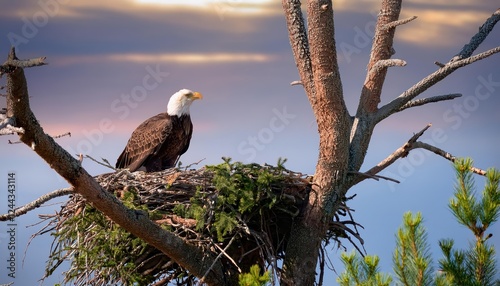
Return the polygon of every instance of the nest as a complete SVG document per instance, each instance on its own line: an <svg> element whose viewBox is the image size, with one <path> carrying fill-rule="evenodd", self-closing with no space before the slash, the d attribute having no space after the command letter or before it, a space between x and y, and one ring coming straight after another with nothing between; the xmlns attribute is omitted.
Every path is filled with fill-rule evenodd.
<svg viewBox="0 0 500 286"><path fill-rule="evenodd" d="M171 169L154 173L119 171L97 176L96 180L109 192L114 193L126 206L148 214L153 221L187 241L205 250L215 252L225 265L242 273L248 272L252 265L259 265L261 269L271 271L274 277L280 274L279 260L283 258L293 222L300 214L311 190L311 178L279 166L233 163L227 161L223 164L206 167L196 170L185 170ZM70 260L70 269L65 272L64 282L79 285L107 285L114 284L165 285L169 283L180 285L195 285L199 280L163 253L122 229L98 211L79 194L74 194L57 214L44 217L49 220L43 232L51 232L55 236L46 270L46 276L50 275L64 260ZM324 244L343 237L358 236L353 220L354 231L341 222L339 216L351 215L344 206L335 216Z"/></svg>

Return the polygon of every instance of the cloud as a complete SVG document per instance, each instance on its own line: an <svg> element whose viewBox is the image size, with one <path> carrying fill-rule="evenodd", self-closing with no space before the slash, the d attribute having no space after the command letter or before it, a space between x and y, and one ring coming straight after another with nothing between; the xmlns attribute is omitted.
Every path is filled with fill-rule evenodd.
<svg viewBox="0 0 500 286"><path fill-rule="evenodd" d="M224 63L233 63L250 62L254 63L259 62L267 62L275 60L276 56L260 53L230 53L219 52L215 53L124 53L100 55L84 55L66 56L54 57L51 63L64 66L87 63L118 62L123 63L129 62L134 63L142 63L146 64L151 63L172 63L195 64Z"/></svg>
<svg viewBox="0 0 500 286"><path fill-rule="evenodd" d="M424 46L431 44L433 48L440 47L455 47L466 43L477 29L490 15L489 13L477 10L450 9L430 10L426 7L412 7L409 9L403 10L400 18L406 18L414 15L419 17L416 20L397 29L400 29L396 34L398 39L415 45ZM457 33L457 30L465 33Z"/></svg>

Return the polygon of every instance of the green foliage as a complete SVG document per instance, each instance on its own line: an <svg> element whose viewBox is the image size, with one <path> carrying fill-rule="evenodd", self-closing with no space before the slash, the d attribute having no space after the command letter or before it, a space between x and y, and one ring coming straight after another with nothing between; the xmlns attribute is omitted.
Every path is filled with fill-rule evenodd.
<svg viewBox="0 0 500 286"><path fill-rule="evenodd" d="M212 233L216 234L218 241L222 242L227 235L232 233L238 226L243 227L240 223L245 221L249 221L253 216L261 215L265 212L270 210L279 202L280 198L273 190L273 186L278 185L283 179L282 170L284 170L283 164L287 160L279 159L277 168L262 168L262 166L257 164L244 164L240 162L231 162L231 158L223 158L224 163L212 166L206 168L214 173L212 182L217 190L217 195L209 194L200 191L196 193L189 206L180 206L173 211L178 215L190 218L197 220L197 231L205 229Z"/></svg>
<svg viewBox="0 0 500 286"><path fill-rule="evenodd" d="M243 273L239 275L239 285L242 286L262 286L267 284L271 280L270 271L265 271L261 276L261 270L259 266L258 265L254 265L250 267L250 269L249 273Z"/></svg>
<svg viewBox="0 0 500 286"><path fill-rule="evenodd" d="M467 227L474 235L475 239L467 250L454 250L454 239L445 239L438 241L444 257L439 260L439 270L437 274L433 275L431 266L432 262L427 241L425 230L422 224L422 215L418 212L414 217L409 211L403 215L403 224L397 232L396 247L393 257L394 271L398 279L397 285L475 286L499 286L500 280L494 278L499 271L496 267L494 246L489 244L489 239L493 236L487 233L488 228L500 217L500 171L490 168L486 173L486 184L480 199L475 192L475 187L471 169L473 165L472 159L457 159L455 163L457 182L455 189L454 197L450 200L449 207L459 223ZM381 275L376 267L378 263L378 256L366 256L364 260L356 253L344 254L340 257L345 266L345 270L337 280L342 285L380 285L380 281L390 283L390 277L384 276L387 280L377 281L374 277Z"/></svg>
<svg viewBox="0 0 500 286"><path fill-rule="evenodd" d="M450 285L462 285L466 286L471 285L499 285L500 281L494 279L497 272L494 246L489 244L488 240L490 235L485 236L488 228L492 224L497 221L500 214L500 192L499 188L500 176L500 171L493 169L489 169L486 174L486 184L481 196L478 200L475 190L475 186L471 170L474 161L468 159L457 159L455 163L455 168L457 180L454 196L450 201L449 206L452 212L457 219L459 223L467 227L473 233L475 240L467 250L457 250L453 249L454 243L452 239L441 240L439 244L445 258L439 260L440 267L443 273L443 279Z"/></svg>
<svg viewBox="0 0 500 286"><path fill-rule="evenodd" d="M432 260L425 230L422 224L423 220L420 211L414 217L410 211L403 215L403 224L399 229L396 236L396 247L393 256L394 271L398 279L402 285L429 285L433 282L432 273Z"/></svg>
<svg viewBox="0 0 500 286"><path fill-rule="evenodd" d="M74 243L62 245L59 251L52 254L47 265L46 271L49 276L61 260L60 255L64 253L71 253L73 257L70 268L67 272L65 279L67 283L84 274L90 278L96 276L102 276L107 277L108 281L119 282L128 285L144 285L151 281L152 277L137 272L132 257L141 255L147 244L139 238L135 237L112 222L100 212L96 210L93 206L86 204L83 211L80 214L67 219L64 223L65 226L53 234L60 242L72 242ZM123 200L124 204L138 210L146 211L145 207L135 206L133 202L136 196L133 190L124 193ZM93 232L92 241L88 241L80 235L89 231ZM152 211L150 215L155 215ZM120 263L124 261L128 261L125 263Z"/></svg>
<svg viewBox="0 0 500 286"><path fill-rule="evenodd" d="M378 266L379 258L376 254L372 256L368 255L363 258L358 253L354 252L348 253L341 253L341 260L345 267L345 271L336 279L340 286L386 286L390 285L392 279L389 275L381 273Z"/></svg>

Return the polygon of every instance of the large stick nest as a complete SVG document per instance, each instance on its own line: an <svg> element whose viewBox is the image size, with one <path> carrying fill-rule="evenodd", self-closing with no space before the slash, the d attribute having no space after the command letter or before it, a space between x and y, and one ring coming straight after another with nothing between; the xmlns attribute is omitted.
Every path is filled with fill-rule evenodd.
<svg viewBox="0 0 500 286"><path fill-rule="evenodd" d="M96 180L108 191L114 193L127 206L148 214L151 219L163 227L204 250L214 252L226 266L241 272L248 272L251 266L257 264L264 270L270 270L276 275L280 274L279 260L283 258L293 222L300 214L311 190L311 177L285 169L279 161L278 166L234 163L227 160L223 164L192 170L171 169L154 173L120 171L97 176ZM55 237L45 275L50 275L64 260L70 260L70 268L65 274L65 283L81 285L139 284L162 285L174 282L179 285L192 285L199 280L155 248L123 230L89 204L82 196L75 193L56 215L51 215L49 223L42 232L52 231ZM343 204L331 223L324 245L333 239L348 238L352 235L360 239L348 208ZM351 218L342 221L339 217L347 215Z"/></svg>

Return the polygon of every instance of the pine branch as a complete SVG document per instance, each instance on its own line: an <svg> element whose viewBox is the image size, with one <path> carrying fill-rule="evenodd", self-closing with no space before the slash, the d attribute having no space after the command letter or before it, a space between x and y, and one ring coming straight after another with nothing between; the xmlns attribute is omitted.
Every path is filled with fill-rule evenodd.
<svg viewBox="0 0 500 286"><path fill-rule="evenodd" d="M4 214L0 215L0 221L6 221L25 214L32 210L37 208L46 202L52 199L70 194L74 193L74 188L65 188L63 189L59 189L43 195L31 202L23 206L16 208L13 213Z"/></svg>

